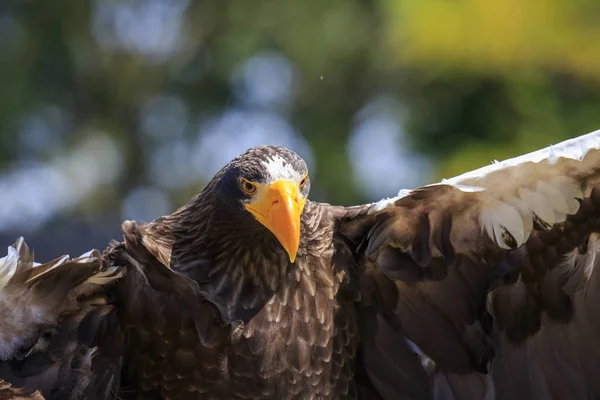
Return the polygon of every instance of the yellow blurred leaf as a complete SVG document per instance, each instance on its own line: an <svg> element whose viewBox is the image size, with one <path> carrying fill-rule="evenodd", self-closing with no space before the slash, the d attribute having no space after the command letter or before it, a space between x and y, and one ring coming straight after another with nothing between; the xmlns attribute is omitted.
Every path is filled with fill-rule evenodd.
<svg viewBox="0 0 600 400"><path fill-rule="evenodd" d="M440 63L460 68L469 67L485 71L509 74L516 68L525 70L539 68L575 73L579 75L600 79L600 52L597 41L600 36L600 25L594 15L600 12L600 4L583 0L569 2L560 0L507 0L501 1L455 0L402 1L392 0L383 0L387 22L389 42L400 64L425 64Z"/></svg>

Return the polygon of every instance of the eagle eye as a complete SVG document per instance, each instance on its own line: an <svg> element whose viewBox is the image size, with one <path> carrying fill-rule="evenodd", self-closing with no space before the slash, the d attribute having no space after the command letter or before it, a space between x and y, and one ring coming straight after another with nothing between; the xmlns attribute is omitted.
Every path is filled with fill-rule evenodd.
<svg viewBox="0 0 600 400"><path fill-rule="evenodd" d="M240 186L244 193L249 194L247 195L252 195L256 193L257 189L256 185L249 181L241 177L240 182Z"/></svg>
<svg viewBox="0 0 600 400"><path fill-rule="evenodd" d="M306 173L302 179L299 184L300 188L304 187L307 181L308 173L307 175Z"/></svg>

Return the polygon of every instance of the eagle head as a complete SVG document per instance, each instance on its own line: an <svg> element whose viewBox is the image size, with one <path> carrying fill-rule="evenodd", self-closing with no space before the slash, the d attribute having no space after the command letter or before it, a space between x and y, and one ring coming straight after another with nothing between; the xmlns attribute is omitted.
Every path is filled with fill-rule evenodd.
<svg viewBox="0 0 600 400"><path fill-rule="evenodd" d="M248 150L233 160L222 170L217 189L221 198L252 218L253 223L259 223L272 233L287 253L291 262L295 261L300 242L300 220L310 189L307 164L299 155L288 149L271 145L254 147Z"/></svg>

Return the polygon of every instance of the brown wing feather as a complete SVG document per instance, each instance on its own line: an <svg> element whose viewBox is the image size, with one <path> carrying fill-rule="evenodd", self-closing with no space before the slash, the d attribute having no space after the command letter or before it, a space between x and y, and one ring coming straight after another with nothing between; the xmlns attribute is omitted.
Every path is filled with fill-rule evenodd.
<svg viewBox="0 0 600 400"><path fill-rule="evenodd" d="M112 284L120 277L119 271L113 268L103 269L98 250L76 259L71 259L66 256L45 264L34 266L32 253L21 238L9 250L8 256L0 261L2 280L0 291L0 350L2 354L0 365L0 377L14 388L2 388L6 393L23 387L23 397L36 398L35 389L48 398L103 398L112 391L118 379L120 360L119 348L113 341L106 346L110 339L105 322L113 315L114 308L110 303L110 296L105 294L103 287Z"/></svg>
<svg viewBox="0 0 600 400"><path fill-rule="evenodd" d="M224 375L227 346L236 335L231 325L223 325L217 308L203 297L194 281L168 268L145 247L144 233L136 223L128 222L123 225L125 242L113 243L104 255L108 263L127 267L128 271L118 295L123 307L122 316L128 338L127 347L127 361L123 378L128 398L193 398L214 398L209 396L227 396L227 380Z"/></svg>
<svg viewBox="0 0 600 400"><path fill-rule="evenodd" d="M222 326L218 308L204 299L195 282L169 269L144 247L136 224L124 224L124 243L112 243L102 257L97 251L78 259L61 258L39 266L33 266L33 258L25 244L20 241L12 248L11 255L0 269L0 282L6 282L0 292L0 352L4 361L0 362L0 378L19 388L38 389L45 397L71 399L138 398L205 398L204 393L222 398L227 396L227 380L223 363L226 359L226 346L236 335L231 326Z"/></svg>
<svg viewBox="0 0 600 400"><path fill-rule="evenodd" d="M496 395L500 398L576 398L600 396L600 383L592 377L600 375L600 345L596 339L600 331L600 287L597 282L600 223L600 150L589 150L584 157L577 159L559 159L554 162L526 163L508 167L479 178L467 179L459 183L478 187L473 189L443 184L421 188L393 201L385 209L378 206L348 209L339 230L352 242L359 258L360 277L363 286L371 288L361 301L375 303L375 309L396 329L416 345L415 350L424 361L432 361L436 367L431 370L432 392L449 390L454 398L475 398L469 390L478 380L481 389L477 398L490 395L491 382L484 377L491 364Z"/></svg>

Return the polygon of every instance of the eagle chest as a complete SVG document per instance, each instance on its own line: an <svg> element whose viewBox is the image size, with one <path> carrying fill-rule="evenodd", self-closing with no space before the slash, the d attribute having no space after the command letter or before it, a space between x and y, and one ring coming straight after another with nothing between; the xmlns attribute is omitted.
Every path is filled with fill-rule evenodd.
<svg viewBox="0 0 600 400"><path fill-rule="evenodd" d="M314 271L300 269L291 274L290 279L282 284L276 293L265 306L245 328L239 341L234 344L228 361L233 394L238 390L248 396L249 388L253 388L252 398L304 399L319 398L340 398L351 394L352 364L355 353L354 339L357 332L353 307L348 304L339 304L335 298L340 284L333 278L331 270L319 274Z"/></svg>

